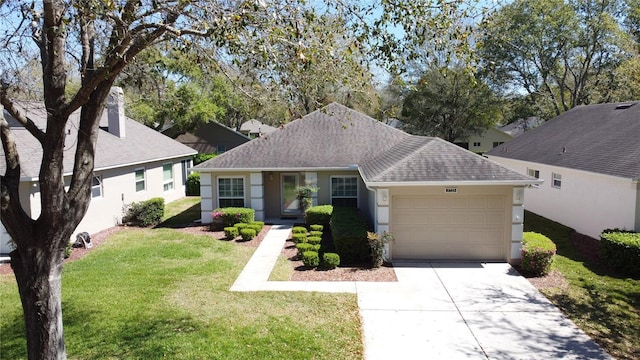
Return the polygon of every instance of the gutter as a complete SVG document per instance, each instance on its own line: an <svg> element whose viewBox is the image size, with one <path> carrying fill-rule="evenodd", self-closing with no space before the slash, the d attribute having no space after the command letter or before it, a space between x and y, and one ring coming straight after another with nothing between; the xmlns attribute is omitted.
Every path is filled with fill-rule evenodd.
<svg viewBox="0 0 640 360"><path fill-rule="evenodd" d="M472 180L470 181L418 181L396 182L365 182L366 186L379 187L397 187L420 186L484 186L507 185L519 186L538 185L542 184L544 180L504 180L500 181L484 180Z"/></svg>
<svg viewBox="0 0 640 360"><path fill-rule="evenodd" d="M267 171L280 172L288 172L311 171L350 171L358 170L358 167L349 166L344 167L302 167L304 168L297 167L293 167L285 168L287 167L264 168L206 168L202 168L192 167L188 169L189 171L200 172L263 172Z"/></svg>

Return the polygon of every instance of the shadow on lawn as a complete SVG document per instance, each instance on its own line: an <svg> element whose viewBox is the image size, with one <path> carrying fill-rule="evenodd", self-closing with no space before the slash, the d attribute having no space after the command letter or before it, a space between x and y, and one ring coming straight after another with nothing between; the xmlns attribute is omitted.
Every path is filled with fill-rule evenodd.
<svg viewBox="0 0 640 360"><path fill-rule="evenodd" d="M184 228L194 226L203 226L199 223L195 223L195 221L200 219L201 215L200 210L200 202L183 211L165 220L159 224L154 227L157 228Z"/></svg>

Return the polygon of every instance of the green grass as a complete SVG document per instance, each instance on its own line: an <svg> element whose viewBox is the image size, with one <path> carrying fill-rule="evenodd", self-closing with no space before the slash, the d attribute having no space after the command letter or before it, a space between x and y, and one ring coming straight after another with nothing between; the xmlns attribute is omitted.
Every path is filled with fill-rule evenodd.
<svg viewBox="0 0 640 360"><path fill-rule="evenodd" d="M200 359L357 359L363 356L357 301L354 294L295 293L287 292L232 292L228 290L255 249L202 236L189 235L167 228L151 229L127 229L117 233L82 259L66 264L63 273L63 318L68 357L75 359L149 359L161 358ZM1 275L0 281L0 353L3 359L26 359L21 307L13 275Z"/></svg>
<svg viewBox="0 0 640 360"><path fill-rule="evenodd" d="M552 268L560 272L568 282L568 288L551 288L543 290L543 294L556 305L590 336L616 358L625 359L640 359L640 280L623 277L600 265L587 262L570 241L569 234L574 230L527 211L525 218L525 231L535 231L548 236L557 246L557 251Z"/></svg>
<svg viewBox="0 0 640 360"><path fill-rule="evenodd" d="M201 218L200 207L200 197L194 196L190 196L165 204L165 213L161 223L156 227L166 227L170 228L175 227L179 227L186 224L192 223L193 221Z"/></svg>

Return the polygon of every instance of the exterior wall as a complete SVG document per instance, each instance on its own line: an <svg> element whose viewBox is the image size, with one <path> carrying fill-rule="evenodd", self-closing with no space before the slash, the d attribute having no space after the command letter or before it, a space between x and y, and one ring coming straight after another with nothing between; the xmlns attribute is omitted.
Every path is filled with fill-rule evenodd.
<svg viewBox="0 0 640 360"><path fill-rule="evenodd" d="M622 228L640 231L639 221L640 185L632 180L589 172L498 157L490 155L490 159L504 166L526 174L528 169L539 170L540 179L545 180L542 185L525 189L526 209L535 213L573 228L580 233L598 239L602 230L609 228ZM552 173L560 174L562 178L561 188L552 187Z"/></svg>
<svg viewBox="0 0 640 360"><path fill-rule="evenodd" d="M505 217L503 227L503 237L505 258L510 262L518 262L521 257L520 253L522 236L522 215L523 211L522 204L523 198L514 190L514 186L460 186L456 187L457 193L448 194L453 197L457 196L490 195L499 195L504 196L504 211ZM441 196L446 194L444 186L435 186L431 187L426 186L422 187L393 187L386 189L377 189L376 203L377 205L376 214L377 212L375 231L380 233L384 231L394 232L393 219L391 215L391 209L393 205L393 197L398 195L413 196ZM392 257L393 251L393 244L387 247L385 256Z"/></svg>
<svg viewBox="0 0 640 360"><path fill-rule="evenodd" d="M512 136L494 128L490 128L480 135L473 135L468 138L468 149L473 152L478 153L484 153L494 148L493 143L496 142L506 142L512 139ZM474 146L474 144L479 142L481 146Z"/></svg>
<svg viewBox="0 0 640 360"><path fill-rule="evenodd" d="M245 207L250 207L252 198L251 191L251 172L222 172L216 173L202 172L200 181L201 193L201 219L202 223L212 223L211 212L218 207L218 198L217 179L220 177L242 177L244 180L244 199ZM267 193L265 188L265 198Z"/></svg>
<svg viewBox="0 0 640 360"><path fill-rule="evenodd" d="M92 199L84 218L80 223L70 240L75 239L76 233L85 232L93 234L121 223L124 205L134 202L141 201L156 197L163 197L167 203L185 197L185 184L183 180L181 158L171 161L163 161L141 165L95 172L96 176L102 176L102 197ZM25 211L34 219L40 216L41 210L38 184L34 182L22 182L20 186L21 202ZM165 192L163 188L163 164L173 162L173 176L174 186L172 190ZM144 167L146 171L146 191L136 192L134 171ZM6 253L8 242L8 235L2 225L0 229L0 253ZM69 183L70 177L64 178Z"/></svg>

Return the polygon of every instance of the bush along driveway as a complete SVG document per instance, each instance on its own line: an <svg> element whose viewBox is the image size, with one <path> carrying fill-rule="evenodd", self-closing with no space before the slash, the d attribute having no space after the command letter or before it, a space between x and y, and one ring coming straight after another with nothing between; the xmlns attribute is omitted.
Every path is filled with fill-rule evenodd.
<svg viewBox="0 0 640 360"><path fill-rule="evenodd" d="M548 236L557 246L557 254L552 265L552 276L562 276L565 281L556 281L557 285L540 289L543 294L558 307L581 328L613 356L622 359L640 359L640 279L634 279L623 276L609 269L601 262L593 261L599 257L592 254L581 254L571 240L572 229L527 211L525 218L525 231L534 231ZM597 251L597 247L590 250Z"/></svg>

